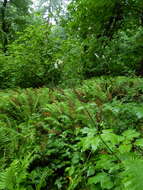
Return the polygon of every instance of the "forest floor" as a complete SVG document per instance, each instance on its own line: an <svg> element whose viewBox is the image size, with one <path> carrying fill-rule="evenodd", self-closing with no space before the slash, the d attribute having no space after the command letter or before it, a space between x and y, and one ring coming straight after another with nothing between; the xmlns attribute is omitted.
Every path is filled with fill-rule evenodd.
<svg viewBox="0 0 143 190"><path fill-rule="evenodd" d="M142 164L143 134L143 79L139 78L117 77L105 79L105 77L84 81L82 87L78 86L74 89L48 89L50 88L5 90L0 92L0 164L1 166L0 175L5 177L0 177L0 187L4 188L6 183L7 190L20 189L34 189L39 190L48 186L50 190L63 189L71 190L76 189L95 189L96 187L103 189L114 189L118 187L125 190L125 184L129 181L127 188L131 188L135 179L132 174L135 174L136 170L129 170L125 167L133 168L134 162L130 163L131 157L135 157L141 165L137 166L139 171L143 168ZM118 178L120 175L120 181Z"/></svg>

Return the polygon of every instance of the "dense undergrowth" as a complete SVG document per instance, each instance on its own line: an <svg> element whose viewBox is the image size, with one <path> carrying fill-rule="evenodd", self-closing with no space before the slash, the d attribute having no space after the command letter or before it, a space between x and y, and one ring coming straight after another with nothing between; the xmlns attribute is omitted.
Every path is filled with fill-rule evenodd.
<svg viewBox="0 0 143 190"><path fill-rule="evenodd" d="M74 88L64 89L58 87L54 89L47 88L6 90L0 92L0 189L5 190L66 190L100 190L104 189L117 190L141 190L143 186L142 177L143 179L143 160L142 156L143 152L143 108L142 104L143 98L143 79L139 78L129 78L125 77L107 78L102 77L95 79L84 81L82 85Z"/></svg>
<svg viewBox="0 0 143 190"><path fill-rule="evenodd" d="M143 77L143 0L137 0L16 0L0 0L0 190L115 190L143 190L143 106L143 79L138 77Z"/></svg>

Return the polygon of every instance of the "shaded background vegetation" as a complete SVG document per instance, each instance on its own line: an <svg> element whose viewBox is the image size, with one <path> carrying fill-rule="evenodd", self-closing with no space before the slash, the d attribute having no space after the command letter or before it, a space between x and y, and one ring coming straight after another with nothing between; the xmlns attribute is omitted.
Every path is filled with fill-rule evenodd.
<svg viewBox="0 0 143 190"><path fill-rule="evenodd" d="M142 76L143 70L143 59L142 55L143 33L142 26L143 28L143 2L140 0L114 0L110 1L87 0L77 0L71 1L68 6L62 1L37 1L37 6L33 9L31 0L19 1L14 0L6 1L0 1L1 16L0 14L0 29L1 33L0 52L0 87L2 88L19 86L22 87L39 87L45 85L55 85L67 82L73 83L77 81L97 76L108 75L116 76L119 75L138 75Z"/></svg>

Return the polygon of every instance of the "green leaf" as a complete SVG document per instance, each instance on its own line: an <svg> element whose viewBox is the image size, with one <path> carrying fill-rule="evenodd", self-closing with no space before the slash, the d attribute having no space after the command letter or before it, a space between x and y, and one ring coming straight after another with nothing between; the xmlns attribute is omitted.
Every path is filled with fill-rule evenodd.
<svg viewBox="0 0 143 190"><path fill-rule="evenodd" d="M105 173L98 173L96 176L92 177L89 178L88 183L89 185L94 184L100 183L101 184L101 188L106 189L111 189L113 186L113 182L112 182L110 177Z"/></svg>
<svg viewBox="0 0 143 190"><path fill-rule="evenodd" d="M120 145L119 148L120 153L130 152L132 148L132 145L130 144L122 144L124 145Z"/></svg>
<svg viewBox="0 0 143 190"><path fill-rule="evenodd" d="M143 139L137 139L134 144L137 146L143 147Z"/></svg>
<svg viewBox="0 0 143 190"><path fill-rule="evenodd" d="M110 145L114 145L113 146L118 144L123 141L123 137L117 135L112 132L112 130L108 129L109 130L105 130L101 131L104 133L101 135L104 140L104 141L109 142L112 144Z"/></svg>
<svg viewBox="0 0 143 190"><path fill-rule="evenodd" d="M114 158L111 156L107 154L105 155L100 155L100 160L96 161L96 169L101 169L110 170L108 171L112 170L117 166L114 162Z"/></svg>
<svg viewBox="0 0 143 190"><path fill-rule="evenodd" d="M81 140L81 144L84 151L88 149L92 148L93 151L96 151L99 146L101 141L99 137L97 136L98 137L90 136L92 137L88 136L86 137Z"/></svg>
<svg viewBox="0 0 143 190"><path fill-rule="evenodd" d="M88 169L87 174L88 177L95 174L95 167L94 166L90 166Z"/></svg>
<svg viewBox="0 0 143 190"><path fill-rule="evenodd" d="M127 190L141 190L143 186L143 160L139 159L134 159L136 160L128 160L124 162L125 171L123 173L123 177L122 175L123 179L124 189Z"/></svg>
<svg viewBox="0 0 143 190"><path fill-rule="evenodd" d="M143 108L142 107L138 107L134 109L136 113L136 115L138 118L139 119L143 118Z"/></svg>
<svg viewBox="0 0 143 190"><path fill-rule="evenodd" d="M123 136L127 139L125 140L130 140L130 141L134 139L135 138L139 137L140 135L140 133L135 130L131 129L127 130L123 133Z"/></svg>

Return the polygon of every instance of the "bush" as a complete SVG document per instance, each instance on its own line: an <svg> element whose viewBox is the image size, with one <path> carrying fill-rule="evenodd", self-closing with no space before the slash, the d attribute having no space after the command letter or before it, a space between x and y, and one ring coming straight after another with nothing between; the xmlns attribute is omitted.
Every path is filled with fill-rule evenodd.
<svg viewBox="0 0 143 190"><path fill-rule="evenodd" d="M16 78L15 72L16 72L15 66L13 62L13 60L11 56L5 56L4 54L0 54L0 88L7 88L12 87L10 88L14 87Z"/></svg>
<svg viewBox="0 0 143 190"><path fill-rule="evenodd" d="M67 37L62 27L51 27L51 28L46 25L36 25L32 26L29 26L23 33L19 33L19 38L9 46L8 56L1 55L1 63L2 61L1 67L3 67L1 74L2 81L5 81L1 87L2 88L17 86L24 88L33 87L50 86L54 86L62 83L65 85L71 85L76 84L83 78L83 74L82 70L83 70L82 58L83 50L82 43L78 40L73 38Z"/></svg>
<svg viewBox="0 0 143 190"><path fill-rule="evenodd" d="M53 42L49 37L50 31L51 29L45 25L37 26L31 26L26 29L20 36L18 40L17 40L9 47L9 51L11 56L13 60L13 64L15 65L16 69L15 78L16 76L15 85L23 88L28 87L39 87L45 85L47 85L51 83L56 84L60 81L60 72L59 68L55 68L55 60L56 62L54 55L53 55L56 50L54 49Z"/></svg>

